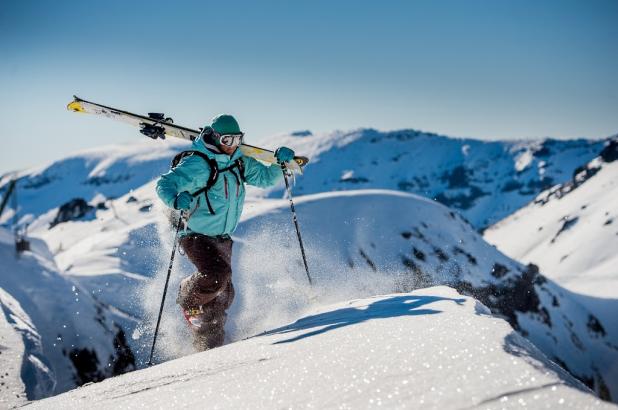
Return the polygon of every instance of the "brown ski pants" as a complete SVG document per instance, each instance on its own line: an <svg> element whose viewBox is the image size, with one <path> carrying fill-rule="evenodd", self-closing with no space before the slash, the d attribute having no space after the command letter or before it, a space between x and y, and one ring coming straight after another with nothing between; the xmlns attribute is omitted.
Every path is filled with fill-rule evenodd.
<svg viewBox="0 0 618 410"><path fill-rule="evenodd" d="M202 323L200 327L191 326L194 336L194 347L199 351L220 346L224 343L224 328L227 316L226 311L232 304L235 293L231 278L232 274L231 263L233 241L228 235L213 237L194 233L180 238L180 244L190 260L197 267L197 272L181 281L177 302L185 311L197 311Z"/></svg>

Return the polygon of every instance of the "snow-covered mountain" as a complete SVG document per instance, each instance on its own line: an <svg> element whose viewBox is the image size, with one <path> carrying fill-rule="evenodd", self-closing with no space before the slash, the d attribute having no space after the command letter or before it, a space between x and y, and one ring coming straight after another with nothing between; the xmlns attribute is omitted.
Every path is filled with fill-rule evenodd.
<svg viewBox="0 0 618 410"><path fill-rule="evenodd" d="M487 141L449 137L413 130L382 132L371 129L361 129L356 131L315 134L307 131L269 137L260 144L271 148L286 144L312 159L306 168L308 178L298 178L295 190L299 195L338 190L377 188L399 190L435 199L460 212L478 229L486 227L509 215L532 200L544 189L569 181L574 171L597 156L605 142L601 140L563 140ZM106 198L115 198L141 186L167 169L173 153L187 148L187 143L173 139L165 141L141 141L131 145L102 147L77 154L44 166L19 172L20 215L39 215L68 202L67 193L94 203L96 194ZM0 194L4 194L10 177L7 173L0 181ZM265 191L272 197L281 197L282 187ZM9 221L10 213L5 212L0 222ZM258 197L265 193L253 192Z"/></svg>
<svg viewBox="0 0 618 410"><path fill-rule="evenodd" d="M595 313L605 324L605 331L618 338L618 319L615 314L618 306L618 137L607 144L600 156L577 170L572 180L543 192L530 204L486 230L484 237L508 255L522 262L537 264L543 272L576 294L579 301Z"/></svg>
<svg viewBox="0 0 618 410"><path fill-rule="evenodd" d="M583 385L546 358L538 349L512 330L506 322L491 315L483 305L446 287L434 287L413 292L380 296L340 303L316 310L292 323L240 342L84 387L31 405L35 409L75 409L142 408L177 408L262 409L302 407L323 409L358 408L442 409L461 408L569 408L574 409L615 408L593 397Z"/></svg>
<svg viewBox="0 0 618 410"><path fill-rule="evenodd" d="M557 140L551 139L516 141L484 141L466 138L452 138L414 130L383 132L370 129L362 129L357 131L315 135L308 132L277 136L265 143L272 146L288 145L312 158L306 169L310 177L298 180L297 192L307 194L327 191L374 188L401 190L432 198L460 212L478 229L486 227L509 215L532 200L541 191L554 185L568 181L576 168L597 156L605 142L598 140Z"/></svg>
<svg viewBox="0 0 618 410"><path fill-rule="evenodd" d="M510 143L457 140L409 131L386 133L367 130L318 136L308 134L283 136L269 145L287 144L313 157L304 177L297 177L295 193L338 191L297 197L297 207L316 288L307 287L287 203L281 200L281 186L265 192L250 190L241 224L235 235L234 273L237 299L231 310L227 330L230 343L294 320L316 307L315 295L321 304L399 291L404 292L434 284L447 284L466 294L474 295L536 344L548 356L570 370L603 397L618 396L617 373L611 362L618 362L617 341L604 330L604 323L579 303L572 294L538 273L534 266L524 266L502 255L475 232L478 228L513 211L540 190L545 177L567 181L575 166L596 156L603 143L590 141ZM173 237L150 180L168 169L171 156L188 145L179 142L145 141L128 146L103 148L82 153L34 170L23 171L17 185L20 224L29 224L29 234L46 245L58 273L88 294L113 325L123 329L138 366L143 365L148 351ZM194 269L184 258L180 258L170 286L158 352L159 359L175 358L191 352L187 331L173 301L179 279ZM456 213L432 200L396 191L351 191L351 187L376 187L407 190L412 186L399 184L401 175L431 181L421 192L441 200L473 192L472 184L493 192L465 202L450 203L475 223L474 227ZM530 188L502 189L513 177ZM13 209L7 210L0 221L7 223L12 219ZM5 189L8 177L0 181L0 192ZM394 153L402 153L401 161L393 159ZM475 217L487 212L487 221ZM370 178L347 181L366 174ZM59 323L50 317L50 328Z"/></svg>
<svg viewBox="0 0 618 410"><path fill-rule="evenodd" d="M0 340L19 340L20 344L7 346L9 351L1 350L0 360L3 379L0 383L0 403L10 400L42 398L90 381L96 381L135 369L135 359L127 343L123 329L111 320L104 305L67 276L60 273L45 243L39 239L31 238L31 251L16 256L13 239L4 229L0 229L0 259L2 266L0 277L0 306L4 324L0 329ZM19 366L14 366L11 350L16 352L22 358Z"/></svg>

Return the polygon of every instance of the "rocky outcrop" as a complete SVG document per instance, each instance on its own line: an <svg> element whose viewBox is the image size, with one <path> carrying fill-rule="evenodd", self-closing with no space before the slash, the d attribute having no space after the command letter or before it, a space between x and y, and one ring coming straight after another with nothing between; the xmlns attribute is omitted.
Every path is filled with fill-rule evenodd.
<svg viewBox="0 0 618 410"><path fill-rule="evenodd" d="M94 208L87 203L84 199L80 198L75 198L70 201L60 206L56 215L54 219L50 224L50 229L59 224L62 223L73 220L77 220L84 217L91 212Z"/></svg>

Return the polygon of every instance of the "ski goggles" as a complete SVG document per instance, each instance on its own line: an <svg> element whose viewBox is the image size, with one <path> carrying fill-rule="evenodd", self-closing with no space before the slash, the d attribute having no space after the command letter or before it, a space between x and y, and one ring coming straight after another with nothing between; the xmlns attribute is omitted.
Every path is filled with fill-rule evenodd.
<svg viewBox="0 0 618 410"><path fill-rule="evenodd" d="M222 134L220 135L216 134L219 144L225 146L232 147L240 145L243 141L244 133L240 132L242 133L234 134Z"/></svg>

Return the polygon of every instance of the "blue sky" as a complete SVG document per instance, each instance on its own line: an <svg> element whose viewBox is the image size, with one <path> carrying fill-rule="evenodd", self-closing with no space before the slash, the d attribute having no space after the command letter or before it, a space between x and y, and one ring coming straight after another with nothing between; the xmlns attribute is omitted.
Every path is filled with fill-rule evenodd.
<svg viewBox="0 0 618 410"><path fill-rule="evenodd" d="M228 112L237 116L250 141L257 142L266 135L304 129L315 131L372 127L383 130L413 128L450 135L482 138L575 137L604 137L618 132L618 0L500 1L335 1L182 1L168 2L146 1L65 2L4 0L0 8L0 173L55 159L79 149L110 143L129 142L142 137L134 128L105 119L71 114L64 108L74 94L89 100L140 113L157 110L175 118L175 122L198 128L219 112Z"/></svg>

